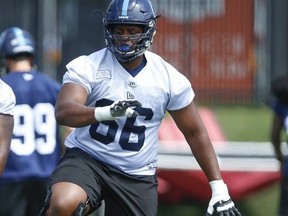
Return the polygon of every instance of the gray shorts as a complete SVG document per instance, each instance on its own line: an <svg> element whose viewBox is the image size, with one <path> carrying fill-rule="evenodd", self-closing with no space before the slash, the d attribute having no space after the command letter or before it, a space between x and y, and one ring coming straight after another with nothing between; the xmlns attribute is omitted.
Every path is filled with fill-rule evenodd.
<svg viewBox="0 0 288 216"><path fill-rule="evenodd" d="M74 148L67 150L59 165L53 173L51 178L50 185L60 182L69 182L77 184L85 190L89 198L91 205L95 208L100 206L103 199L105 202L105 215L114 216L153 216L157 215L158 200L157 189L158 184L156 175L152 176L132 176L94 159L90 155L79 149Z"/></svg>

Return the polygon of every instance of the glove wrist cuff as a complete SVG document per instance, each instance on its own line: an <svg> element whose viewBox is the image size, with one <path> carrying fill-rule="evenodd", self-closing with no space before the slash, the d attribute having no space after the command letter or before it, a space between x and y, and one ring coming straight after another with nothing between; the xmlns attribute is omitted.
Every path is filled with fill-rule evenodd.
<svg viewBox="0 0 288 216"><path fill-rule="evenodd" d="M116 118L112 116L110 110L110 106L107 106L103 107L99 107L95 108L94 112L94 116L95 118L98 122L105 121L110 121L115 119Z"/></svg>
<svg viewBox="0 0 288 216"><path fill-rule="evenodd" d="M212 180L214 181L210 181L209 184L211 188L212 192L212 195L226 195L228 194L228 190L227 186L224 182L223 180Z"/></svg>

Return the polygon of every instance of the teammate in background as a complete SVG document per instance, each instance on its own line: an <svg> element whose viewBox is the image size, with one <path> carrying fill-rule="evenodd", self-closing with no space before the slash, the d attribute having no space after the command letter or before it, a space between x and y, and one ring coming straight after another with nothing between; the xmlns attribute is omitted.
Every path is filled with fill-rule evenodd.
<svg viewBox="0 0 288 216"><path fill-rule="evenodd" d="M227 185L223 182L214 150L205 128L193 101L194 93L189 81L172 66L159 56L147 50L152 43L156 30L156 16L149 0L114 0L110 4L104 17L105 36L107 47L90 55L77 57L67 65L67 71L64 76L55 111L57 121L61 124L77 128L66 138L66 152L60 164L52 174L49 191L41 215L56 216L86 215L91 211L98 208L102 200L105 199L105 215L114 216L157 216L157 178L156 174L157 162L158 130L167 110L170 113L189 144L194 155L208 179L212 191L212 195L207 214L233 216L241 215L235 207L229 195Z"/></svg>
<svg viewBox="0 0 288 216"><path fill-rule="evenodd" d="M14 127L10 150L6 166L0 181L0 215L10 216L34 216L38 215L46 196L47 186L47 181L58 162L62 151L59 135L59 130L54 114L54 108L61 85L53 79L33 69L33 60L35 56L35 42L33 37L26 31L17 27L6 29L0 36L0 49L5 66L7 74L2 77L3 81L10 85L14 92L16 97L16 103L14 111Z"/></svg>
<svg viewBox="0 0 288 216"><path fill-rule="evenodd" d="M1 80L0 81L0 177L5 167L9 152L12 135L13 127L14 123L13 114L15 103L15 97L14 93L10 87L5 83Z"/></svg>
<svg viewBox="0 0 288 216"><path fill-rule="evenodd" d="M285 156L283 150L282 152L281 144L284 140L287 144L288 132L288 73L275 79L272 83L272 93L276 99L272 105L273 115L273 121L271 131L271 139L275 152L276 157L280 163L281 181L279 213L279 216L288 216L288 159L287 155ZM285 137L285 140L281 139Z"/></svg>

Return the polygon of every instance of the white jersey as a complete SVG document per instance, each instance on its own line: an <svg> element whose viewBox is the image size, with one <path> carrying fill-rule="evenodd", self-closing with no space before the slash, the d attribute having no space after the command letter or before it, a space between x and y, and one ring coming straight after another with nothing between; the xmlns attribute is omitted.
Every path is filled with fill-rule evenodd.
<svg viewBox="0 0 288 216"><path fill-rule="evenodd" d="M66 143L66 147L77 147L87 152L96 159L106 163L129 174L136 175L154 175L157 165L158 137L158 130L162 120L165 115L166 110L178 110L185 107L191 103L194 97L194 93L188 79L160 57L152 52L146 51L145 56L147 60L146 66L133 78L119 63L111 52L105 48L88 56L81 56L70 62L67 66L68 71L64 74L63 83L76 83L81 85L87 90L88 94L86 105L92 107L106 106L112 104L114 101L124 99L135 99L142 103L142 107L137 109L139 115L135 118L128 118L124 117L113 121L105 121L84 127L75 129L73 133L68 136Z"/></svg>
<svg viewBox="0 0 288 216"><path fill-rule="evenodd" d="M6 83L1 80L0 81L0 113L3 114L13 115L14 113L14 108L16 101L14 93L10 86L6 84Z"/></svg>

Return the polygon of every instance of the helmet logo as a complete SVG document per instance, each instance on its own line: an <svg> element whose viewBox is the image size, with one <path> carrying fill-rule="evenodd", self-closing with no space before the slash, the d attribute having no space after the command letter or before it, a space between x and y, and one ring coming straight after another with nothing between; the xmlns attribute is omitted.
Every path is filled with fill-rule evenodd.
<svg viewBox="0 0 288 216"><path fill-rule="evenodd" d="M16 39L11 40L11 42L10 42L12 46L15 46L19 44L18 40L19 41L16 37Z"/></svg>

